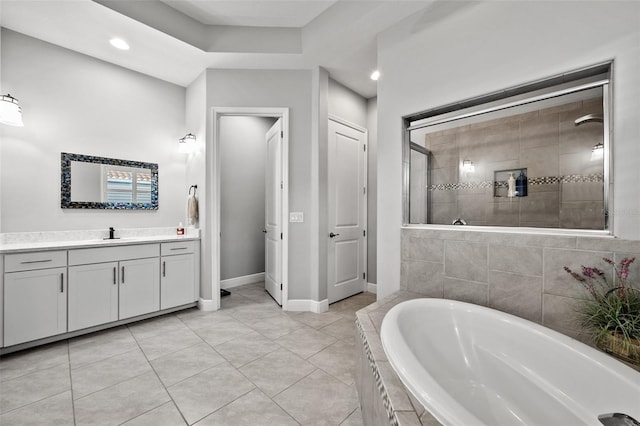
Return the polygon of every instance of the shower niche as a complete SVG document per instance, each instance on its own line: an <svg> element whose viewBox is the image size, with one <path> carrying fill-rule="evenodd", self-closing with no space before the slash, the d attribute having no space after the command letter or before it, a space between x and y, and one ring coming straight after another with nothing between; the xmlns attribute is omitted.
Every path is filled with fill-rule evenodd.
<svg viewBox="0 0 640 426"><path fill-rule="evenodd" d="M527 168L519 168L515 169L503 170L494 171L493 186L494 189L493 198L511 198L526 197L528 193L528 187ZM518 189L517 181L521 175L525 177L524 185L525 189L524 191ZM513 175L514 183L513 193L509 193L509 178Z"/></svg>

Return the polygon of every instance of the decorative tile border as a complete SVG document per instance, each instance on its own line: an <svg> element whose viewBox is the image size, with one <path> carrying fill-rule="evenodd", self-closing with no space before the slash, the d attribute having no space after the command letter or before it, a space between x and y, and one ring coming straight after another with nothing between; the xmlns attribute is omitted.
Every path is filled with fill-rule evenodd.
<svg viewBox="0 0 640 426"><path fill-rule="evenodd" d="M528 179L528 185L543 185L561 183L575 183L598 182L604 182L604 173L594 173L596 174L584 175L571 175L557 176L533 177ZM507 188L508 186L507 181L483 181L479 182L469 182L453 183L430 185L426 188L430 191L446 191L466 189L489 188Z"/></svg>
<svg viewBox="0 0 640 426"><path fill-rule="evenodd" d="M391 404L389 397L383 382L376 362L373 356L365 333L361 325L359 320L356 320L356 324L368 362L370 367L379 393L383 403L384 408L388 418L390 426L399 426L399 422Z"/></svg>

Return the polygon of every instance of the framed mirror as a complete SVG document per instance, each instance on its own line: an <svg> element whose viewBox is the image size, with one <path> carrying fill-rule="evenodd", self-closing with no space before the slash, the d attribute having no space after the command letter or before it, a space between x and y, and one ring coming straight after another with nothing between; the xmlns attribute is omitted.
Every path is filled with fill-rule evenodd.
<svg viewBox="0 0 640 426"><path fill-rule="evenodd" d="M158 164L69 153L61 153L61 208L84 209L131 209L158 210Z"/></svg>

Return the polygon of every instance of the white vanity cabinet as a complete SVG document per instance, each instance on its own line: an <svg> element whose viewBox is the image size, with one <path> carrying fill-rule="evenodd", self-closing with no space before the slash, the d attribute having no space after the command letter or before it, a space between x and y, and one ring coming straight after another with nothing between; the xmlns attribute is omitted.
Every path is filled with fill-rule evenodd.
<svg viewBox="0 0 640 426"><path fill-rule="evenodd" d="M197 300L197 292L195 276L195 253L196 246L194 241L162 243L161 248L161 309L166 309L191 303Z"/></svg>
<svg viewBox="0 0 640 426"><path fill-rule="evenodd" d="M144 244L138 245L81 249L69 251L69 332L153 312L160 310L159 295L159 264L160 244Z"/></svg>
<svg viewBox="0 0 640 426"><path fill-rule="evenodd" d="M69 266L69 306L68 327L69 331L73 331L118 320L118 279L117 274L118 262L73 266Z"/></svg>
<svg viewBox="0 0 640 426"><path fill-rule="evenodd" d="M5 256L3 309L4 313L4 346L9 346L67 332L67 251L52 251L47 252L12 254Z"/></svg>
<svg viewBox="0 0 640 426"><path fill-rule="evenodd" d="M112 241L62 242L43 249L44 243L19 244L14 248L0 245L0 355L31 347L136 321L195 306L199 295L199 264L200 248L198 239L153 236L136 241Z"/></svg>

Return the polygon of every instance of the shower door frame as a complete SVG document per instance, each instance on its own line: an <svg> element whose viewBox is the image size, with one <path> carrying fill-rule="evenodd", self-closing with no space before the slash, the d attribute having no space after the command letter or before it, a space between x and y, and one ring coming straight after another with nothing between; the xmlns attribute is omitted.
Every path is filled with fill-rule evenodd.
<svg viewBox="0 0 640 426"><path fill-rule="evenodd" d="M612 93L611 89L613 70L613 60L538 81L485 95L402 117L403 123L403 221L402 226L419 225L410 223L410 199L409 195L410 171L411 131L480 115L557 97L598 87L602 87L603 107L603 196L604 230L587 230L608 235L613 234L613 224L608 212L612 206L611 194L613 193L610 173L613 169L613 160L611 154L612 130ZM564 230L569 228L538 228L542 229ZM427 215L430 222L430 203ZM532 94L541 90L542 94ZM507 229L521 227L503 227ZM583 228L575 231L585 231Z"/></svg>

